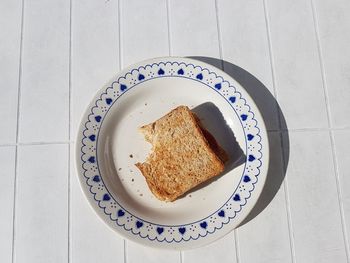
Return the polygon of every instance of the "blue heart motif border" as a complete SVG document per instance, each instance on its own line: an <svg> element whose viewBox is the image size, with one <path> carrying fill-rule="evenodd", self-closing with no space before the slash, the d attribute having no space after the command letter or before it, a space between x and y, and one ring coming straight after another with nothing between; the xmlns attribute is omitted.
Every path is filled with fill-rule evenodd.
<svg viewBox="0 0 350 263"><path fill-rule="evenodd" d="M80 143L80 157L84 180L93 198L98 206L109 219L114 222L116 226L120 227L136 236L156 242L178 243L201 238L214 233L234 219L247 203L258 181L263 158L260 130L254 113L240 92L224 78L206 68L190 63L165 61L156 63L147 64L131 70L113 82L104 90L91 108L84 125L82 132L82 139ZM200 82L220 94L230 105L240 120L245 135L247 160L239 184L230 197L218 210L204 218L191 223L180 225L162 225L146 221L132 214L122 207L107 189L99 170L97 152L99 131L109 110L120 97L139 84L153 79L167 77L178 77Z"/></svg>

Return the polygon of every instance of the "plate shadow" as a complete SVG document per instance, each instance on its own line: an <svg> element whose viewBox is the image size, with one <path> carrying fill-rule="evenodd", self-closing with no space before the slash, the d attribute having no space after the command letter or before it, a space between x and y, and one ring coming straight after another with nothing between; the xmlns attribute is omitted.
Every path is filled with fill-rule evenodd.
<svg viewBox="0 0 350 263"><path fill-rule="evenodd" d="M260 197L254 207L240 225L244 225L261 213L266 208L276 195L280 188L285 177L289 161L290 147L287 123L280 107L278 103L274 97L264 84L251 74L238 66L226 61L215 58L209 57L194 56L189 58L195 59L212 65L223 70L226 73L238 82L248 93L254 101L260 111L265 123L268 135L270 156L266 181Z"/></svg>
<svg viewBox="0 0 350 263"><path fill-rule="evenodd" d="M245 162L246 157L241 147L238 143L234 134L231 128L227 125L226 121L223 116L219 109L211 102L205 102L207 103L200 104L191 110L196 114L207 131L214 136L219 145L224 149L228 156L228 160L225 164L225 169L222 175L227 173Z"/></svg>
<svg viewBox="0 0 350 263"><path fill-rule="evenodd" d="M225 163L225 170L221 174L210 179L198 185L187 192L182 196L179 199L183 198L200 189L216 181L230 171L244 163L246 159L246 157L230 127L228 126L224 117L218 108L211 102L207 102L197 106L190 110L195 113L200 120L201 123L210 134L214 136L217 142L225 151L229 159Z"/></svg>

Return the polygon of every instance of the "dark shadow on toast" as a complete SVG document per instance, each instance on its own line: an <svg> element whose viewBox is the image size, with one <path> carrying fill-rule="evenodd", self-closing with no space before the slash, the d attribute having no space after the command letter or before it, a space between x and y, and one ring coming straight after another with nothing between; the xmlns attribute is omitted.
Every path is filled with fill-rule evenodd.
<svg viewBox="0 0 350 263"><path fill-rule="evenodd" d="M214 104L210 102L206 102L191 109L198 117L200 121L203 126L215 139L220 146L224 149L228 156L228 160L225 164L225 171L221 174L225 174L245 162L246 157L243 151L238 143L234 134L231 128L227 124L222 114L218 108Z"/></svg>
<svg viewBox="0 0 350 263"><path fill-rule="evenodd" d="M214 104L210 102L206 102L197 106L191 110L196 114L200 121L204 129L206 129L215 139L219 145L224 149L228 156L228 159L225 163L225 170L221 174L210 179L198 185L187 192L182 196L178 199L182 198L210 184L240 165L245 163L246 157L243 151L238 143L234 134L231 128L227 124L222 114L218 108Z"/></svg>
<svg viewBox="0 0 350 263"><path fill-rule="evenodd" d="M240 225L244 225L262 212L269 204L273 200L280 188L286 175L286 171L288 166L290 152L288 128L283 112L277 101L263 83L250 73L242 68L227 61L210 57L200 57L191 57L190 58L202 61L221 69L239 83L248 93L254 101L258 108L264 120L268 134L269 146L269 162L266 180L263 190L257 202L254 207Z"/></svg>

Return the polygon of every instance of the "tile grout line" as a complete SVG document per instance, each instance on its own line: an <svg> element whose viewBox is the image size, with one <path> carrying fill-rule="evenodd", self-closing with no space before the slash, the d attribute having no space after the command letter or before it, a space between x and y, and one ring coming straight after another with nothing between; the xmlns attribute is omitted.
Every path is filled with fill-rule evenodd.
<svg viewBox="0 0 350 263"><path fill-rule="evenodd" d="M292 218L291 214L289 193L288 182L287 183L288 178L285 178L284 182L283 183L283 187L285 195L286 210L288 223L288 228L290 243L291 248L292 262L297 262L296 259L295 247L294 240L294 235L292 222ZM285 170L287 168L285 162L284 154L282 152L282 162ZM282 136L279 137L283 140ZM283 152L283 147L282 150Z"/></svg>
<svg viewBox="0 0 350 263"><path fill-rule="evenodd" d="M331 144L332 155L336 186L338 197L338 203L340 212L342 229L345 248L346 257L348 262L350 262L350 256L349 239L347 235L347 229L346 224L343 204L342 191L340 185L340 181L338 165L338 161L337 159L334 134L332 130L331 114L331 110L329 100L329 95L328 86L326 82L326 77L321 46L320 36L317 17L316 8L313 0L311 0L312 17L313 19L315 33L317 41L317 48L320 66L321 72L323 90L324 94L327 113L328 126L330 127L329 133Z"/></svg>
<svg viewBox="0 0 350 263"><path fill-rule="evenodd" d="M121 24L121 1L123 0L118 0L117 9L118 19L117 17L118 29L118 42L119 48L118 53L119 57L118 62L119 60L119 70L122 70L123 61L122 56L122 42L121 38L122 34L121 29L122 29Z"/></svg>
<svg viewBox="0 0 350 263"><path fill-rule="evenodd" d="M14 143L4 143L6 144L1 144L0 147L11 147L12 145L12 147L17 145Z"/></svg>
<svg viewBox="0 0 350 263"><path fill-rule="evenodd" d="M338 161L336 153L335 140L334 135L332 131L330 131L329 134L331 143L331 147L333 160L333 165L334 169L336 186L338 195L338 203L340 212L342 229L345 248L345 251L348 263L350 262L350 256L349 239L347 235L347 229L344 211L342 199L342 191L340 186L340 182L338 165Z"/></svg>
<svg viewBox="0 0 350 263"><path fill-rule="evenodd" d="M286 212L287 213L288 229L289 235L291 248L292 262L297 262L296 257L294 239L294 233L293 228L291 211L289 191L288 182L288 178L286 177L283 183L283 187L285 196ZM284 152L284 144L283 131L279 131L280 143L280 144L282 151L282 162L283 170L285 173L287 169L287 165Z"/></svg>
<svg viewBox="0 0 350 263"><path fill-rule="evenodd" d="M214 3L215 7L216 23L217 29L217 33L219 48L219 55L221 62L221 68L224 72L225 71L224 66L223 54L222 39L220 25L219 16L219 12L217 0L215 0ZM239 263L240 261L239 243L238 238L238 234L237 229L234 229L233 232L233 240L235 247L236 263Z"/></svg>
<svg viewBox="0 0 350 263"><path fill-rule="evenodd" d="M127 261L127 252L126 254L127 248L126 240L124 237L123 241L123 245L124 257L124 263L128 262Z"/></svg>
<svg viewBox="0 0 350 263"><path fill-rule="evenodd" d="M312 17L314 26L314 32L316 37L317 43L317 50L319 59L319 63L321 72L321 76L324 96L324 101L326 106L328 127L330 128L332 127L331 118L331 113L328 99L328 95L326 81L325 72L323 64L323 58L322 58L320 42L319 33L318 27L316 21L316 12L313 0L310 0L311 4L312 13Z"/></svg>
<svg viewBox="0 0 350 263"><path fill-rule="evenodd" d="M223 51L222 44L221 30L220 29L219 16L218 5L217 0L215 0L214 5L215 3L215 13L216 17L217 31L219 47L219 54L221 62L221 69L224 71Z"/></svg>
<svg viewBox="0 0 350 263"><path fill-rule="evenodd" d="M345 131L349 131L350 133L350 127L341 127L339 128L307 128L287 129L270 129L266 131L268 132L326 132ZM0 147L19 146L29 146L42 145L63 144L73 144L76 142L74 141L69 140L67 141L59 141L39 142L31 142L11 143L4 143L0 144Z"/></svg>
<svg viewBox="0 0 350 263"><path fill-rule="evenodd" d="M67 194L67 200L68 208L67 212L68 218L67 222L68 224L67 232L68 236L68 242L67 246L68 250L68 263L71 262L71 222L70 224L71 218L71 189L70 180L71 176L70 171L71 159L70 161L71 156L70 149L71 148L70 145L67 145L68 153L68 165L67 163L68 168L67 185L68 185Z"/></svg>
<svg viewBox="0 0 350 263"><path fill-rule="evenodd" d="M123 60L122 56L123 52L122 45L122 19L121 14L122 4L122 0L118 0L117 8L117 12L118 18L117 17L118 29L118 36L117 34L118 40L119 49L118 52L119 58L117 59L119 64L119 70L121 70L123 66ZM124 237L123 239L123 249L124 255L123 259L124 263L126 263L128 262L127 251L127 241Z"/></svg>
<svg viewBox="0 0 350 263"><path fill-rule="evenodd" d="M217 29L217 33L219 48L219 55L221 62L221 68L224 72L225 71L224 67L223 54L222 40L221 33L219 18L219 12L217 0L214 1L215 9L216 21ZM233 243L234 241L236 259L236 263L239 263L240 261L239 243L238 238L238 234L237 229L234 229L233 232Z"/></svg>
<svg viewBox="0 0 350 263"><path fill-rule="evenodd" d="M21 94L22 76L22 60L23 48L24 14L24 0L22 0L21 13L21 19L20 38L19 55L18 78L18 86L17 103L17 107L16 136L15 159L14 183L14 185L12 215L13 222L12 223L12 244L11 259L12 263L15 261L15 239L16 229L15 225L16 221L16 208L18 181L17 175L18 171L18 151L19 131L20 109Z"/></svg>
<svg viewBox="0 0 350 263"><path fill-rule="evenodd" d="M236 256L236 263L239 263L240 261L239 243L237 229L234 229L233 233L234 235L234 241Z"/></svg>
<svg viewBox="0 0 350 263"><path fill-rule="evenodd" d="M73 35L72 28L72 6L73 0L69 0L69 35L70 33L69 40L69 67L68 86L69 90L68 111L68 136L70 142L71 139L71 129L72 111L71 113L72 107L72 33ZM71 243L72 245L71 238L71 183L71 146L69 142L68 147L68 162L67 189L67 196L68 208L67 212L68 216L68 222L67 220L68 226L67 230L68 238L67 250L68 254L68 263L72 262L71 261Z"/></svg>
<svg viewBox="0 0 350 263"><path fill-rule="evenodd" d="M266 28L267 37L268 45L269 58L270 62L270 67L272 78L272 87L274 95L277 101L278 98L277 85L276 77L274 68L275 68L273 57L272 45L271 36L270 27L268 19L268 12L267 7L266 0L262 0L263 2L263 6L264 16ZM276 104L278 127L280 131L281 129L281 115L279 111L277 110L277 106Z"/></svg>
<svg viewBox="0 0 350 263"><path fill-rule="evenodd" d="M10 143L0 144L0 147L17 146L28 146L45 145L62 144L70 144L75 142L73 141L60 141L62 142L57 141L54 141L50 142L36 142L18 143Z"/></svg>
<svg viewBox="0 0 350 263"><path fill-rule="evenodd" d="M293 229L292 218L291 213L289 193L287 178L285 178L284 182L283 182L287 217L290 248L291 258L292 262L296 262L296 256L294 240ZM266 0L262 0L263 4L263 8L266 28L267 36L269 51L270 66L272 78L272 82L274 95L277 102L278 95L276 83L275 68L274 64L272 47L270 27L268 19L268 12ZM280 136L282 153L282 159L284 167L284 171L285 173L287 168L285 162L286 162L284 153L283 148L283 136L281 132L279 135ZM281 130L281 114L276 107L277 111L278 123L279 130Z"/></svg>
<svg viewBox="0 0 350 263"><path fill-rule="evenodd" d="M18 77L19 75L18 82L18 88L17 107L17 119L16 128L17 126L16 133L16 145L18 145L19 141L19 137L20 109L21 96L22 76L22 64L23 44L23 38L24 32L23 34L24 28L24 0L22 0L22 6L21 25L21 30L20 35L21 33L20 42L20 51L19 66L19 70Z"/></svg>
<svg viewBox="0 0 350 263"><path fill-rule="evenodd" d="M18 185L17 187L18 182L17 182L18 160L18 148L16 145L15 150L15 168L14 185L14 189L13 200L14 198L13 205L13 216L12 235L12 263L16 262L15 261L15 237L16 231L15 227L16 215L16 208L17 190Z"/></svg>
<svg viewBox="0 0 350 263"><path fill-rule="evenodd" d="M350 131L350 127L343 127L339 128L305 128L287 129L272 129L266 130L269 132L308 132L317 131L322 132L339 131Z"/></svg>
<svg viewBox="0 0 350 263"><path fill-rule="evenodd" d="M167 18L167 22L168 36L168 40L169 56L173 55L172 54L172 50L171 39L171 35L170 28L171 30L170 19L170 0L166 0L166 4Z"/></svg>
<svg viewBox="0 0 350 263"><path fill-rule="evenodd" d="M342 199L343 201L342 195L342 191L340 186L340 182L338 165L338 161L336 153L335 140L333 131L329 131L329 135L331 143L332 157L333 161L333 165L335 176L336 187L338 196L338 203L340 212L342 229L345 248L345 251L348 263L350 262L350 256L349 239L347 235L347 229L344 211L343 204Z"/></svg>

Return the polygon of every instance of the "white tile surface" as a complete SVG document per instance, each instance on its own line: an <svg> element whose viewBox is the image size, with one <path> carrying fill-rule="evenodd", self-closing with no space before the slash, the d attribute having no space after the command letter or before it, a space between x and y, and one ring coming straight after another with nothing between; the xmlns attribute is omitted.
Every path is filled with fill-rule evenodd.
<svg viewBox="0 0 350 263"><path fill-rule="evenodd" d="M23 44L22 65L22 74L21 89L19 138L21 142L35 142L64 141L68 139L68 125L69 113L68 109L69 79L69 1L49 1L40 0L36 1L25 1L24 10Z"/></svg>
<svg viewBox="0 0 350 263"><path fill-rule="evenodd" d="M21 15L22 5L20 0L12 1L13 0L0 1L0 70L1 74L0 81L1 92L0 101L0 120L1 118L0 126L1 134L0 139L0 143L14 143L16 139L17 111L17 96L19 77L20 46L21 30Z"/></svg>
<svg viewBox="0 0 350 263"><path fill-rule="evenodd" d="M218 5L218 15L222 45L224 59L231 62L248 71L265 84L268 89L273 93L273 87L270 62L268 41L263 2L261 1L248 1L242 2L236 1L224 0L222 1L217 1Z"/></svg>
<svg viewBox="0 0 350 263"><path fill-rule="evenodd" d="M181 257L180 252L176 251L164 250L155 249L148 247L143 246L130 241L128 241L127 244L126 259L127 262L132 263L144 262L151 263L163 262L165 261L171 263L180 263L181 261Z"/></svg>
<svg viewBox="0 0 350 263"><path fill-rule="evenodd" d="M24 1L22 56L20 47L21 39L22 0L0 2L0 163L3 189L0 195L0 244L1 262L12 262L12 225L15 231L14 262L157 262L162 261L183 263L194 262L350 262L349 239L350 202L348 172L350 138L349 77L350 3L345 0L278 1L274 0L253 1L204 0L130 1L126 0L48 1ZM246 86L266 116L268 130L279 130L272 94L276 93L290 132L290 155L286 179L276 194L275 184L282 167L278 133L270 133L274 153L272 174L276 175L268 185L265 198L275 198L257 217L222 239L206 247L182 252L156 250L124 240L105 225L90 208L79 187L74 166L74 145L67 142L74 141L81 115L94 94L123 67L144 59L168 54L178 56L206 56L224 60L245 69L248 73L236 68L224 68ZM18 147L15 219L13 224L13 207L16 147ZM19 82L20 86L19 127L17 127L17 105ZM289 152L284 141L283 152ZM19 141L15 140L19 129ZM327 109L331 114L328 122ZM70 182L68 176L70 160ZM68 146L72 148L69 157Z"/></svg>
<svg viewBox="0 0 350 263"><path fill-rule="evenodd" d="M118 22L118 1L86 1L85 2L73 1L72 12L72 107L71 140L75 140L78 125L83 112L93 96L104 84L116 74L119 68L119 44L118 37L119 33ZM76 173L74 155L74 148L72 144L71 151L71 207L70 211L71 233L71 241L70 250L71 262L124 262L124 246L123 239L107 227L96 215L87 202L80 188Z"/></svg>
<svg viewBox="0 0 350 263"><path fill-rule="evenodd" d="M122 66L125 67L140 61L152 57L169 56L168 39L167 14L166 7L166 1L160 0L143 1L131 0L121 1L121 22L122 54Z"/></svg>
<svg viewBox="0 0 350 263"><path fill-rule="evenodd" d="M347 240L349 242L350 230L350 193L348 189L350 188L350 180L348 168L348 164L350 163L350 130L344 131L334 131L334 135L336 150L336 155L338 167L338 171L339 181L341 196L342 200L345 231L344 233ZM348 253L349 255L349 243L347 245Z"/></svg>
<svg viewBox="0 0 350 263"><path fill-rule="evenodd" d="M113 231L100 219L96 215L88 203L80 187L76 171L73 154L75 149L72 145L71 150L72 155L71 162L71 200L70 217L71 248L70 252L71 262L84 262L88 263L101 262L124 262L124 246L123 239L118 234Z"/></svg>
<svg viewBox="0 0 350 263"><path fill-rule="evenodd" d="M20 146L18 150L18 158L16 203L15 238L15 253L14 258L16 263L63 262L67 262L68 258L68 201L67 197L68 189L68 145L38 145L33 146Z"/></svg>
<svg viewBox="0 0 350 263"><path fill-rule="evenodd" d="M350 2L345 0L329 1L331 0L314 0L315 11L319 32L319 37L323 66L324 64L325 79L328 90L330 106L331 106L331 123L336 127L350 127L350 118L348 117L350 113L350 107L347 105L350 100L350 92L349 88L350 84L350 49L348 43L350 43L350 20L349 16L350 8Z"/></svg>
<svg viewBox="0 0 350 263"><path fill-rule="evenodd" d="M334 170L332 159L332 155L330 138L328 132L290 132L290 158L286 178L288 184L293 231L293 235L295 242L295 246L296 262L346 262L346 258L345 247L343 238Z"/></svg>
<svg viewBox="0 0 350 263"><path fill-rule="evenodd" d="M283 164L281 148L281 138L279 132L271 132L269 135L271 157L271 161L268 177L262 197L265 201L273 198L272 202L257 216L249 222L239 228L237 231L240 258L242 262L293 262L292 255L286 203L284 186L280 184L281 180L280 177L283 176ZM261 203L266 203L262 199Z"/></svg>
<svg viewBox="0 0 350 263"><path fill-rule="evenodd" d="M231 263L237 262L236 248L234 238L234 233L232 232L227 235L221 239L215 242L204 247L198 248L193 250L185 251L183 258L183 262L190 263L194 263L198 262L205 263L217 262L220 258L220 262L227 263Z"/></svg>
<svg viewBox="0 0 350 263"><path fill-rule="evenodd" d="M274 70L276 79L277 97L286 118L289 129L310 128L324 128L328 126L324 95L322 81L322 77L319 58L317 50L317 41L312 16L312 10L310 2L301 0L294 1L266 0L267 18L268 18Z"/></svg>
<svg viewBox="0 0 350 263"><path fill-rule="evenodd" d="M71 136L71 140L75 140L78 125L84 110L96 92L116 74L119 68L119 45L118 37L119 33L118 24L118 1L114 0L104 1L87 0L89 1L72 1L72 66L71 101L72 105Z"/></svg>
<svg viewBox="0 0 350 263"><path fill-rule="evenodd" d="M0 192L0 204L2 212L0 218L0 246L1 262L6 263L12 262L12 248L13 226L13 210L14 192L15 170L15 147L0 147L0 165L1 169L0 173L0 177L2 188Z"/></svg>
<svg viewBox="0 0 350 263"><path fill-rule="evenodd" d="M247 1L243 2L237 1L224 0L222 1L217 1L218 5L218 17L220 28L220 32L222 47L223 59L236 65L247 71L256 78L261 81L268 91L261 87L257 88L256 81L249 79L237 70L224 64L224 70L231 75L236 77L243 87L252 91L253 95L256 94L258 107L270 117L265 120L268 129L275 130L279 128L276 108L275 104L267 100L264 94L269 91L272 94L274 94L274 89L272 77L270 56L269 55L269 49L263 2L261 1Z"/></svg>
<svg viewBox="0 0 350 263"><path fill-rule="evenodd" d="M178 1L170 1L169 10L171 49L172 47L171 54L175 56L200 56L219 57L219 47L216 18L215 9L215 4L214 0L204 0L199 2L194 0L180 0Z"/></svg>

